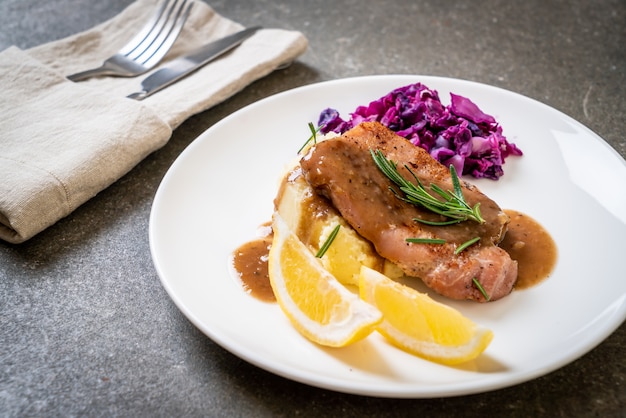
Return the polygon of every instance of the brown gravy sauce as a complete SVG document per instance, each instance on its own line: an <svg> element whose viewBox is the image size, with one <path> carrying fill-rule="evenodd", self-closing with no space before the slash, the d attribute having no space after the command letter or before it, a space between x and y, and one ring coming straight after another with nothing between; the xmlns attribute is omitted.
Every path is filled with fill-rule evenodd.
<svg viewBox="0 0 626 418"><path fill-rule="evenodd" d="M234 269L238 276L245 291L255 298L265 302L275 302L276 300L270 284L268 268L268 256L273 236L271 230L271 226L268 224L263 226L261 230L263 234L261 237L243 244L234 251L232 255L232 261Z"/></svg>
<svg viewBox="0 0 626 418"><path fill-rule="evenodd" d="M512 259L518 261L518 278L514 289L525 289L533 286L548 278L556 264L557 256L557 247L549 233L537 222L529 216L514 210L508 210L504 211L509 215L510 219L507 232L499 246L508 252Z"/></svg>
<svg viewBox="0 0 626 418"><path fill-rule="evenodd" d="M511 219L508 226L508 230L500 246L510 254L512 258L518 262L518 278L515 286L517 290L531 287L548 278L554 268L557 258L557 247L551 236L542 226L529 216L514 210L505 210ZM268 223L263 228L264 234L259 238L243 244L233 252L233 266L239 277L245 291L257 299L267 302L276 302L269 280L268 265L267 261L272 239L271 228Z"/></svg>

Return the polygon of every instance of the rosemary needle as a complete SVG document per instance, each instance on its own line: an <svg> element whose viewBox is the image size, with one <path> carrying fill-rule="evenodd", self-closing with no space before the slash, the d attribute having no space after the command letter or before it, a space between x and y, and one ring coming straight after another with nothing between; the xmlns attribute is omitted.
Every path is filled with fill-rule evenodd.
<svg viewBox="0 0 626 418"><path fill-rule="evenodd" d="M446 240L444 239L430 238L406 238L406 242L414 243L433 244L445 244Z"/></svg>
<svg viewBox="0 0 626 418"><path fill-rule="evenodd" d="M480 283L476 278L473 278L472 280L474 284L482 294L486 301L490 301L490 297L486 292Z"/></svg>
<svg viewBox="0 0 626 418"><path fill-rule="evenodd" d="M325 254L336 237L339 231L341 225L337 224L327 239L317 252L315 256L318 258L322 258L324 254Z"/></svg>
<svg viewBox="0 0 626 418"><path fill-rule="evenodd" d="M472 245L480 240L480 237L476 237L467 241L462 244L455 250L455 254L459 254L460 253L468 247Z"/></svg>
<svg viewBox="0 0 626 418"><path fill-rule="evenodd" d="M406 238L405 241L410 243L433 244L444 244L447 242L445 239L433 238ZM458 247L457 248L454 253L457 255L467 248L480 240L480 237L475 237L465 242Z"/></svg>
<svg viewBox="0 0 626 418"><path fill-rule="evenodd" d="M321 129L323 127L321 126L315 127L312 122L308 122L308 126L311 132L311 135L301 147L298 151L297 154L301 153L303 149L305 149L307 145L311 142L315 145L317 141L317 135Z"/></svg>

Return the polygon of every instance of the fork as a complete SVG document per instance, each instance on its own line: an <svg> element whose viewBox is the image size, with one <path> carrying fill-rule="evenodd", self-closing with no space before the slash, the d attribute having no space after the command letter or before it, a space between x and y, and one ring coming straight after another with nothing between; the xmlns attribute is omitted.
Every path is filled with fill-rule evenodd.
<svg viewBox="0 0 626 418"><path fill-rule="evenodd" d="M193 4L193 0L166 0L147 24L124 46L115 54L103 62L100 67L72 74L66 77L72 81L80 81L93 77L103 75L125 77L132 77L145 73L158 64L171 47L177 38L189 14Z"/></svg>

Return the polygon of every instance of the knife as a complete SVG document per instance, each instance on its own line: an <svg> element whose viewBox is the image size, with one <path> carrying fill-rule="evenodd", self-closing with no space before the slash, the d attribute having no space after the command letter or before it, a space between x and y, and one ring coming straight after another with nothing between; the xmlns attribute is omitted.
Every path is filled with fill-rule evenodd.
<svg viewBox="0 0 626 418"><path fill-rule="evenodd" d="M142 90L131 94L126 97L137 100L142 100L163 89L202 67L206 64L239 45L262 27L256 26L238 32L207 44L196 49L186 56L178 58L165 68L160 69L143 80L141 84Z"/></svg>

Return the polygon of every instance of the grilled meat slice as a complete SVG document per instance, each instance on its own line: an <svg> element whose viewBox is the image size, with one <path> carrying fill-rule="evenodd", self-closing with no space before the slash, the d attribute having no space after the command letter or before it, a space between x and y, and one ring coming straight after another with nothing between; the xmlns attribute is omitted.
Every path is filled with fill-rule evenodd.
<svg viewBox="0 0 626 418"><path fill-rule="evenodd" d="M365 122L338 137L317 143L300 161L306 179L316 192L328 198L346 221L362 236L372 243L380 255L398 265L407 275L421 278L426 285L442 295L455 299L468 299L484 303L486 299L474 283L474 278L478 281L492 302L510 293L517 278L517 263L497 245L505 235L508 217L497 204L469 183L461 182L464 196L470 207L478 203L486 223L480 224L471 220L448 226L433 226L417 222L413 219L444 220L441 216L401 200L389 189L394 184L376 167L369 150L380 150L389 159L396 162L399 171L407 179L414 182L412 175L404 166L408 166L424 185L435 184L445 190L453 190L449 169L435 160L423 149L416 147L381 124L374 122ZM406 238L437 238L446 240L445 244L407 243ZM460 244L479 236L480 241L458 254L454 252Z"/></svg>

